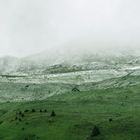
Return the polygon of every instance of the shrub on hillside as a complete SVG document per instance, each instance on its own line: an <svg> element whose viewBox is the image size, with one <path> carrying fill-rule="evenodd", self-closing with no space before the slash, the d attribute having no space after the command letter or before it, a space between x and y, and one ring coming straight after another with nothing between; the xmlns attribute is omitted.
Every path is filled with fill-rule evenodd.
<svg viewBox="0 0 140 140"><path fill-rule="evenodd" d="M27 112L26 113L30 111L27 109L23 112Z"/></svg>
<svg viewBox="0 0 140 140"><path fill-rule="evenodd" d="M55 115L57 114L53 111L52 111L50 116L53 117L57 116Z"/></svg>
<svg viewBox="0 0 140 140"><path fill-rule="evenodd" d="M32 109L32 112L36 112L35 109Z"/></svg>
<svg viewBox="0 0 140 140"><path fill-rule="evenodd" d="M94 138L100 135L100 131L98 127L97 126L93 126L95 127L93 128L89 137L87 137L87 140L94 140Z"/></svg>
<svg viewBox="0 0 140 140"><path fill-rule="evenodd" d="M100 135L100 131L98 127L96 126L92 129L91 136L92 137L94 137Z"/></svg>

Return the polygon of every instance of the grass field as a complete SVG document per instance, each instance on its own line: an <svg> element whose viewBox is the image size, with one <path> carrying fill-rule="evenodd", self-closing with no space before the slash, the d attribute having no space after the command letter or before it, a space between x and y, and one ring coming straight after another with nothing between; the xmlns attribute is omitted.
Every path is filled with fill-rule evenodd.
<svg viewBox="0 0 140 140"><path fill-rule="evenodd" d="M126 86L113 88L101 89L93 89L89 91L73 92L69 92L53 96L45 100L40 101L36 100L35 101L11 102L0 103L0 140L140 140L140 97L139 93L140 89L140 85L128 85ZM99 133L96 135L92 135L95 125L98 129ZM56 115L52 115L53 109Z"/></svg>

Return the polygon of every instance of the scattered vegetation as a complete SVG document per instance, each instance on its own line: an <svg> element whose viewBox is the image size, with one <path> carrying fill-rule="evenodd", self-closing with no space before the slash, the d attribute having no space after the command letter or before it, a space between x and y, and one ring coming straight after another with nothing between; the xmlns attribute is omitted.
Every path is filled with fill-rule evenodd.
<svg viewBox="0 0 140 140"><path fill-rule="evenodd" d="M54 110L52 111L50 116L53 117L57 116L56 115L55 111Z"/></svg>
<svg viewBox="0 0 140 140"><path fill-rule="evenodd" d="M109 122L112 122L114 120L111 118L109 118Z"/></svg>
<svg viewBox="0 0 140 140"><path fill-rule="evenodd" d="M76 87L75 86L72 90L72 92L80 92L80 90Z"/></svg>
<svg viewBox="0 0 140 140"><path fill-rule="evenodd" d="M36 112L36 110L34 109L32 109L32 112Z"/></svg>
<svg viewBox="0 0 140 140"><path fill-rule="evenodd" d="M80 91L77 95L72 92L56 95L45 100L26 102L19 102L9 103L5 102L0 104L0 139L3 140L48 140L46 139L53 140L86 140L84 139L93 140L123 140L125 139L132 140L130 139L139 140L139 136L140 127L139 129L140 119L140 111L139 106L140 102L139 97L140 85L135 85L131 86L127 86L117 88L99 89L87 91ZM94 124L98 124L95 127Z"/></svg>
<svg viewBox="0 0 140 140"><path fill-rule="evenodd" d="M24 112L26 113L30 111L28 110L27 108Z"/></svg>

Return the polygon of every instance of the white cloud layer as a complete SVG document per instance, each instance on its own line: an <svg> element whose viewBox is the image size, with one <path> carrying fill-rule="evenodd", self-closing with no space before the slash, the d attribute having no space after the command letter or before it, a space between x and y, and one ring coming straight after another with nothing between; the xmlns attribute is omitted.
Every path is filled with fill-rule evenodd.
<svg viewBox="0 0 140 140"><path fill-rule="evenodd" d="M53 50L57 47L63 48L64 47L75 47L79 48L83 47L92 50L99 47L103 50L107 49L108 46L115 49L120 48L127 49L130 47L140 51L140 44L140 7L139 9L140 1L138 0L11 0L0 0L0 56L8 55L21 56L25 56L39 52L50 48Z"/></svg>

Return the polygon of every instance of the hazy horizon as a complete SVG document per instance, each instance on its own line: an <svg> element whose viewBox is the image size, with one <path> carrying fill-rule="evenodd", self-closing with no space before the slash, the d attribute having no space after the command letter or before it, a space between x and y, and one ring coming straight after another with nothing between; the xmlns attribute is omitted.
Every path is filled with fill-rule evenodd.
<svg viewBox="0 0 140 140"><path fill-rule="evenodd" d="M36 0L12 0L14 1L6 0L0 0L0 57L10 55L10 56L23 57L49 50L50 52L59 50L64 52L70 53L67 51L76 51L80 53L82 50L87 52L102 51L106 51L111 50L115 52L119 50L124 51L131 50L140 52L140 43L139 39L140 29L140 11L139 7L140 1L136 0L135 1L129 0L116 0L77 0Z"/></svg>

